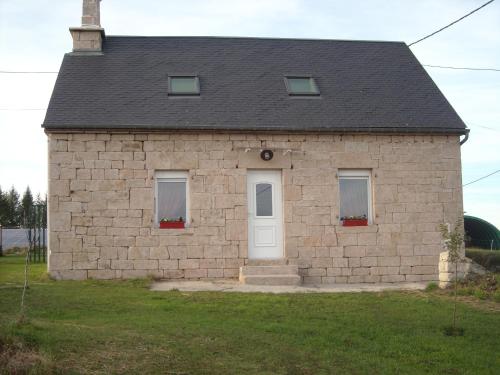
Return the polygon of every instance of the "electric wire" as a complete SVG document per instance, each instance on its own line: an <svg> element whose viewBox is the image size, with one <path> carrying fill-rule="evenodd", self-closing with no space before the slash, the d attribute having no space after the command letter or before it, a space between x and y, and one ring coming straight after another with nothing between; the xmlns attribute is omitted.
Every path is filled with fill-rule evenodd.
<svg viewBox="0 0 500 375"><path fill-rule="evenodd" d="M482 68L464 67L444 66L438 65L422 64L422 66L430 67L435 68L445 69L462 70L481 71L489 71L500 72L500 69L492 68Z"/></svg>
<svg viewBox="0 0 500 375"><path fill-rule="evenodd" d="M476 182L480 181L497 173L500 172L500 169L499 169L485 176L479 178L475 180L462 185L462 187L464 187L472 184Z"/></svg>
<svg viewBox="0 0 500 375"><path fill-rule="evenodd" d="M408 46L410 47L431 37L455 24L469 16L476 12L495 1L496 0L491 0L470 12L456 20L447 25L432 33L426 36L421 38L414 42L409 44Z"/></svg>

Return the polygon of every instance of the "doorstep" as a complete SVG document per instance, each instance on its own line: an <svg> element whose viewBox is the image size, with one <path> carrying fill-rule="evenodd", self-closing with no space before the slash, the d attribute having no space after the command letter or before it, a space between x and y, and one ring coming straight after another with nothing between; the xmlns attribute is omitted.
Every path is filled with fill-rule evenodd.
<svg viewBox="0 0 500 375"><path fill-rule="evenodd" d="M236 292L249 293L257 292L264 293L272 293L276 294L283 293L335 293L358 292L404 291L407 290L424 290L428 283L392 283L366 284L329 284L307 285L254 285L242 284L235 280L199 281L187 281L162 281L154 282L151 287L151 291L170 291L175 290L187 292L204 291Z"/></svg>

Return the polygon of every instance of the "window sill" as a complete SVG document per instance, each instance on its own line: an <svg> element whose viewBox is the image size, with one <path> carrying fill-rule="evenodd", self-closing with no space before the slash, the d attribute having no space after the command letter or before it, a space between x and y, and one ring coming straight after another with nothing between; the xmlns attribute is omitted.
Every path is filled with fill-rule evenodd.
<svg viewBox="0 0 500 375"><path fill-rule="evenodd" d="M165 228L153 227L151 230L151 234L154 235L160 235L158 236L165 235L169 236L182 235L193 235L194 233L194 228L190 227L180 228Z"/></svg>
<svg viewBox="0 0 500 375"><path fill-rule="evenodd" d="M369 233L373 233L378 231L378 225L373 223L372 223L365 226L344 226L341 224L334 225L335 229L337 233L350 233L354 232Z"/></svg>

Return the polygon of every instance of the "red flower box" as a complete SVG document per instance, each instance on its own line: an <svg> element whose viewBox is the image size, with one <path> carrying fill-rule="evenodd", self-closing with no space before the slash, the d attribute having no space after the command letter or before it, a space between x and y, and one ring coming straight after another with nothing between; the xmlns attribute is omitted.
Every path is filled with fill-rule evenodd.
<svg viewBox="0 0 500 375"><path fill-rule="evenodd" d="M368 220L366 219L344 219L343 222L343 226L367 226L368 224Z"/></svg>
<svg viewBox="0 0 500 375"><path fill-rule="evenodd" d="M171 221L167 222L160 222L160 228L163 229L180 229L185 228L185 223L182 221Z"/></svg>

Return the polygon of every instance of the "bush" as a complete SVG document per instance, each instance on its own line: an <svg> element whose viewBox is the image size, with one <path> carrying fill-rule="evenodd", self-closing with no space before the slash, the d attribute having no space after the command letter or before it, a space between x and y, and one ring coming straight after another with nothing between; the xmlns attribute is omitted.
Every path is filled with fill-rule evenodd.
<svg viewBox="0 0 500 375"><path fill-rule="evenodd" d="M493 300L496 302L500 303L500 290L498 290L494 292L493 295Z"/></svg>
<svg viewBox="0 0 500 375"><path fill-rule="evenodd" d="M438 289L438 284L435 282L431 282L429 283L428 283L425 289L428 292L433 291L437 289Z"/></svg>
<svg viewBox="0 0 500 375"><path fill-rule="evenodd" d="M488 298L488 293L486 291L479 289L474 291L474 296L482 300L484 300Z"/></svg>
<svg viewBox="0 0 500 375"><path fill-rule="evenodd" d="M491 271L496 272L494 271L500 270L500 251L493 250L493 251L489 250L475 249L466 249L465 253L467 257Z"/></svg>

